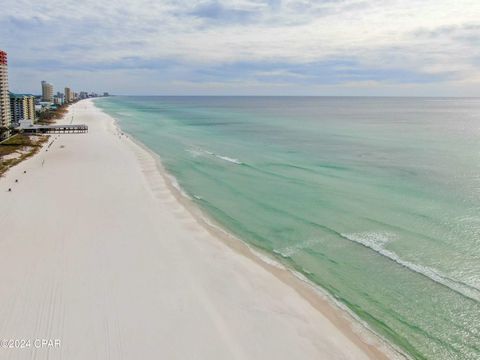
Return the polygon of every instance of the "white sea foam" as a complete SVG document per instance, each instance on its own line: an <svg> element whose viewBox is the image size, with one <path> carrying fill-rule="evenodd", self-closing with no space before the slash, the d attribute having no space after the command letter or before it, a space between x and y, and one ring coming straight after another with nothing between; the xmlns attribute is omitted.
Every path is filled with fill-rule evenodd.
<svg viewBox="0 0 480 360"><path fill-rule="evenodd" d="M280 269L284 270L287 268L280 263L269 256L264 254L263 254L247 244L248 247L252 253L264 263L277 268Z"/></svg>
<svg viewBox="0 0 480 360"><path fill-rule="evenodd" d="M239 160L228 156L217 154L213 152L199 148L187 148L189 149L184 149L191 154L194 158L207 155L212 156L225 161L239 165L243 164L244 163Z"/></svg>
<svg viewBox="0 0 480 360"><path fill-rule="evenodd" d="M449 277L438 270L430 267L417 264L403 259L394 252L384 248L389 241L395 240L395 235L393 234L382 232L367 232L365 233L340 234L345 238L351 241L362 245L374 251L379 254L384 256L402 266L422 275L459 293L473 300L480 301L480 289Z"/></svg>
<svg viewBox="0 0 480 360"><path fill-rule="evenodd" d="M191 148L185 150L192 155L192 157L196 158L201 156L205 154L204 153L202 150Z"/></svg>
<svg viewBox="0 0 480 360"><path fill-rule="evenodd" d="M172 186L183 196L188 199L192 199L191 198L182 188L175 177L169 174L168 173L168 177Z"/></svg>
<svg viewBox="0 0 480 360"><path fill-rule="evenodd" d="M215 154L216 157L223 160L240 165L243 163L239 160L234 158L232 158L225 156Z"/></svg>
<svg viewBox="0 0 480 360"><path fill-rule="evenodd" d="M280 249L274 249L273 252L285 258L289 258L294 255L300 251L304 249L309 248L318 243L319 243L319 239L310 239L303 242L299 242L298 244L294 244Z"/></svg>

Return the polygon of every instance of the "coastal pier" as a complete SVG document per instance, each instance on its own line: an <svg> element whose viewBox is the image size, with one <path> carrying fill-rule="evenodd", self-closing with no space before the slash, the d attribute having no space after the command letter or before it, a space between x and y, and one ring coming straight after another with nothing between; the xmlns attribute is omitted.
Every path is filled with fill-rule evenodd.
<svg viewBox="0 0 480 360"><path fill-rule="evenodd" d="M39 134L60 133L88 133L88 126L84 124L76 124L74 125L70 124L67 125L35 125L27 127L19 128L23 133L32 134Z"/></svg>

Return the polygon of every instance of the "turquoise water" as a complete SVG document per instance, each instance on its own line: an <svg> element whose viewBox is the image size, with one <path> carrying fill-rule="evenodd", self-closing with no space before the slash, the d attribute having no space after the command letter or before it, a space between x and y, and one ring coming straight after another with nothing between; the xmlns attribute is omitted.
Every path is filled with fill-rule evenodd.
<svg viewBox="0 0 480 360"><path fill-rule="evenodd" d="M400 98L162 97L111 97L97 101L97 105L116 118L122 128L160 155L165 166L189 196L205 211L230 231L245 241L268 252L325 289L378 332L416 359L480 359L480 99Z"/></svg>

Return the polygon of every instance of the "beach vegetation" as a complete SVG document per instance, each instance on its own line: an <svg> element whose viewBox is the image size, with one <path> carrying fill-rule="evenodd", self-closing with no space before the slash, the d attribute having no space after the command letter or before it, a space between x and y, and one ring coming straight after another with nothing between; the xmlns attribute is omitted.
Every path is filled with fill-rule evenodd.
<svg viewBox="0 0 480 360"><path fill-rule="evenodd" d="M43 125L47 125L55 123L58 119L60 119L67 113L69 104L65 104L60 106L59 106L55 109L47 109L37 113L37 123Z"/></svg>
<svg viewBox="0 0 480 360"><path fill-rule="evenodd" d="M0 177L10 168L14 166L37 153L41 148L44 143L48 140L48 136L44 135L28 135L19 133L0 143Z"/></svg>

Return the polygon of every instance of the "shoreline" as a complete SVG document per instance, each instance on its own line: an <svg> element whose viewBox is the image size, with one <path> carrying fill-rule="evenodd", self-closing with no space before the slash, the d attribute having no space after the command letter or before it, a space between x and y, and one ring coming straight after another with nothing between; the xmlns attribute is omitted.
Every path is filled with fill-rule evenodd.
<svg viewBox="0 0 480 360"><path fill-rule="evenodd" d="M171 192L175 197L196 220L200 224L214 236L235 251L248 258L268 271L285 284L293 289L333 323L343 330L350 328L345 333L350 339L377 359L410 359L401 350L373 330L361 319L343 304L336 300L325 290L308 279L302 274L282 263L270 254L247 243L225 229L201 209L181 187L175 177L166 170L159 155L145 145L133 135L122 129L117 119L100 108L93 102L95 107L111 118L115 127L121 132L128 135L128 139L134 144L150 155L155 162L157 169Z"/></svg>
<svg viewBox="0 0 480 360"><path fill-rule="evenodd" d="M385 359L399 356L391 346L306 279L302 281L290 268L267 261L251 247L210 221L193 202L187 201L173 185L158 156L130 135L125 139L115 119L89 101L74 103L62 121L76 115L91 124L90 134L54 136L51 142L58 142L47 154L43 151L9 170L0 181L0 191L27 167L28 172L10 195L4 195L0 207L7 216L0 220L7 236L0 244L0 269L6 278L5 288L0 291L0 338L62 336L62 349L38 350L39 358L131 358L160 355L175 358L190 358L194 354L216 359L229 358L318 358ZM33 354L10 349L10 358L29 358ZM119 345L126 338L136 339L136 346ZM171 331L182 334L182 339L172 336ZM30 200L29 210L21 206ZM372 338L363 337L368 329ZM60 195L50 196L58 189Z"/></svg>

